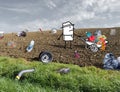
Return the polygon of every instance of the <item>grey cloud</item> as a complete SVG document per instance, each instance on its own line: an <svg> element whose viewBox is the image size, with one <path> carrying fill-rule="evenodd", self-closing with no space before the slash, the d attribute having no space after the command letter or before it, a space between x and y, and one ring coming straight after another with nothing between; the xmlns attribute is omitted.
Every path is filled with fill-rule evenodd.
<svg viewBox="0 0 120 92"><path fill-rule="evenodd" d="M0 28L2 28L2 30L6 30L9 29L9 31L15 31L22 30L25 28L27 28L32 31L32 30L36 30L40 27L44 29L50 29L54 27L59 28L61 27L61 23L69 20L74 23L76 27L80 28L87 27L97 27L116 26L120 26L120 22L118 21L120 18L120 10L119 5L120 7L120 1L118 0L68 0L70 1L66 0L1 0L0 3L0 21ZM14 28L10 27L13 26Z"/></svg>

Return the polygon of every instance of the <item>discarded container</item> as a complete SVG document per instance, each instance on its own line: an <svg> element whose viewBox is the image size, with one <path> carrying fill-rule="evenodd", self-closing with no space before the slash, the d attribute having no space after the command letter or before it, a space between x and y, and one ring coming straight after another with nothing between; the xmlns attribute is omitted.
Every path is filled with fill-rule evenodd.
<svg viewBox="0 0 120 92"><path fill-rule="evenodd" d="M34 42L35 44L34 40L31 40L31 41L27 48L26 47L27 52L31 52L34 46Z"/></svg>
<svg viewBox="0 0 120 92"><path fill-rule="evenodd" d="M57 33L57 29L53 28L51 31L52 35L53 34Z"/></svg>
<svg viewBox="0 0 120 92"><path fill-rule="evenodd" d="M116 35L116 29L111 29L110 31L110 35Z"/></svg>
<svg viewBox="0 0 120 92"><path fill-rule="evenodd" d="M53 59L52 54L50 52L44 51L40 53L39 56L39 61L42 61L44 63L48 63L52 61Z"/></svg>
<svg viewBox="0 0 120 92"><path fill-rule="evenodd" d="M86 36L88 37L92 36L92 33L90 32L86 32Z"/></svg>

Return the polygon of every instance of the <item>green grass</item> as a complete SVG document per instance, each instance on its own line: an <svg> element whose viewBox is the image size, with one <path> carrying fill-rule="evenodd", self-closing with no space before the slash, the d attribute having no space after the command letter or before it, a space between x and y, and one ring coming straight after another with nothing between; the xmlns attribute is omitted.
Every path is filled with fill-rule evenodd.
<svg viewBox="0 0 120 92"><path fill-rule="evenodd" d="M82 67L82 68L76 65L69 64L61 64L50 62L52 63L45 64L36 61L30 62L25 60L21 58L15 59L7 57L0 57L0 92L119 92L120 90L120 72L118 71L104 70L94 67ZM15 79L17 75L21 70L30 69L35 67L35 71L32 73L27 73L23 74L19 81ZM70 72L67 74L61 74L56 71L61 68L70 68Z"/></svg>

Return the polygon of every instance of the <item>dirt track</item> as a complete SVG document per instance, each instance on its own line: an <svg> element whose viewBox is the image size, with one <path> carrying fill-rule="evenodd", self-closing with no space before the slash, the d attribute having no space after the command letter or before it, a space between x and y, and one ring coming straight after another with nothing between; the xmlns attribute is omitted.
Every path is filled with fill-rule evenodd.
<svg viewBox="0 0 120 92"><path fill-rule="evenodd" d="M61 63L68 63L77 64L80 66L89 66L94 65L94 66L102 68L102 62L105 54L111 52L117 57L120 56L120 50L119 52L120 46L120 28L116 28L117 33L115 36L111 36L110 33L110 29L108 28L104 29L101 29L102 33L103 34L107 36L107 40L110 42L108 43L105 51L101 51L99 50L98 52L94 53L87 49L85 49L85 43L78 38L75 35L74 40L72 43L72 49L69 48L69 43L67 43L67 47L68 48L64 49L64 42L62 39L58 40L57 39L61 33L63 31L60 31L56 34L51 34L50 31L42 32L28 32L26 37L17 37L16 34L17 33L5 34L3 39L0 40L0 56L8 56L17 58L19 57L24 58L30 61L34 60L36 59L37 61L40 52L43 51L48 51L52 53L53 57L53 62L57 62L59 61ZM86 31L95 32L96 29L81 29L79 30L75 30L75 33L78 35L85 36L85 33ZM32 51L28 53L25 50L29 43L32 39L35 41L35 45ZM7 44L9 41L13 41L16 43L16 47L14 48L7 46ZM78 59L74 58L74 51L77 50L80 55L80 58Z"/></svg>

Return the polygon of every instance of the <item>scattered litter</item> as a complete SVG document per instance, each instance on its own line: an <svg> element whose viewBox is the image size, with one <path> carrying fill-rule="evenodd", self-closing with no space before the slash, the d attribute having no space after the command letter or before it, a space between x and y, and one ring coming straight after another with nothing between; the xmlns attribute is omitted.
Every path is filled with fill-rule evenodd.
<svg viewBox="0 0 120 92"><path fill-rule="evenodd" d="M105 35L102 35L100 30L96 30L93 36L91 32L86 32L87 39L86 39L82 37L80 37L82 41L84 41L86 44L87 46L85 47L89 49L93 52L97 52L100 48L103 52L105 50L106 46L106 44L109 42L105 40L107 39Z"/></svg>
<svg viewBox="0 0 120 92"><path fill-rule="evenodd" d="M0 39L4 38L4 32L2 31L0 31Z"/></svg>
<svg viewBox="0 0 120 92"><path fill-rule="evenodd" d="M93 36L91 36L87 39L89 40L87 41L94 42L95 38L96 37L92 35Z"/></svg>
<svg viewBox="0 0 120 92"><path fill-rule="evenodd" d="M34 46L35 41L33 40L31 40L31 41L27 48L26 47L27 52L31 52Z"/></svg>
<svg viewBox="0 0 120 92"><path fill-rule="evenodd" d="M92 36L92 33L90 32L86 32L86 36L88 37Z"/></svg>
<svg viewBox="0 0 120 92"><path fill-rule="evenodd" d="M27 35L25 31L20 31L22 32L18 32L17 35L19 37L26 37L26 35Z"/></svg>
<svg viewBox="0 0 120 92"><path fill-rule="evenodd" d="M57 33L57 29L53 28L51 31L52 35L53 34Z"/></svg>
<svg viewBox="0 0 120 92"><path fill-rule="evenodd" d="M24 73L28 73L33 72L36 70L34 69L27 69L29 70L24 70L20 71L18 75L17 74L16 79L18 79L19 80Z"/></svg>
<svg viewBox="0 0 120 92"><path fill-rule="evenodd" d="M98 37L102 35L101 30L96 30L94 34L97 38Z"/></svg>
<svg viewBox="0 0 120 92"><path fill-rule="evenodd" d="M62 68L57 71L61 74L66 74L70 72L70 68Z"/></svg>
<svg viewBox="0 0 120 92"><path fill-rule="evenodd" d="M42 61L44 63L48 63L52 61L53 59L52 54L51 53L46 51L42 51L39 55L39 61Z"/></svg>
<svg viewBox="0 0 120 92"><path fill-rule="evenodd" d="M74 55L74 57L78 59L79 57L80 59L80 56L78 52L76 51L78 50L75 50Z"/></svg>
<svg viewBox="0 0 120 92"><path fill-rule="evenodd" d="M15 48L16 47L16 43L13 41L9 41L7 44L7 46L12 47L10 48Z"/></svg>
<svg viewBox="0 0 120 92"><path fill-rule="evenodd" d="M104 58L103 63L104 64L103 67L105 69L119 69L120 67L120 61L119 63L120 58L118 56L117 60L112 53L107 53Z"/></svg>
<svg viewBox="0 0 120 92"><path fill-rule="evenodd" d="M39 32L43 32L41 28L39 28Z"/></svg>

